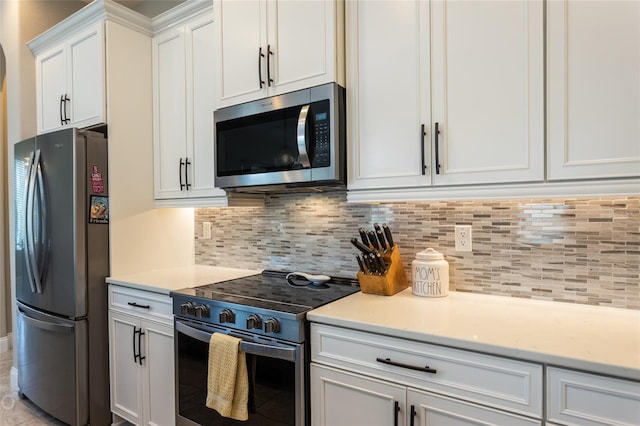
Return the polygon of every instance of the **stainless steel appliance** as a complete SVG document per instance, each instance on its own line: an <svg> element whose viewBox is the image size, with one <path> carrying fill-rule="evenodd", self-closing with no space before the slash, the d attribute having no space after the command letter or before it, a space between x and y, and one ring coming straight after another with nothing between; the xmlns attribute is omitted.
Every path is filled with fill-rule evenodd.
<svg viewBox="0 0 640 426"><path fill-rule="evenodd" d="M214 112L216 166L215 185L228 191L243 192L271 192L289 190L317 190L344 189L346 184L345 127L345 89L332 83L221 109Z"/></svg>
<svg viewBox="0 0 640 426"><path fill-rule="evenodd" d="M65 129L32 138L15 144L15 243L17 318L17 363L19 392L52 416L71 425L106 425L111 423L109 396L107 301L105 278L108 274L108 217L107 142L102 133Z"/></svg>
<svg viewBox="0 0 640 426"><path fill-rule="evenodd" d="M307 311L359 291L356 280L335 278L325 284L301 280L287 280L284 272L266 271L258 275L172 292L175 328L176 374L176 425L256 425L265 426L288 425L302 426L309 424L309 359ZM241 422L222 417L215 411L206 407L209 341L213 332L229 334L243 339L239 348L246 353L249 376L249 420Z"/></svg>

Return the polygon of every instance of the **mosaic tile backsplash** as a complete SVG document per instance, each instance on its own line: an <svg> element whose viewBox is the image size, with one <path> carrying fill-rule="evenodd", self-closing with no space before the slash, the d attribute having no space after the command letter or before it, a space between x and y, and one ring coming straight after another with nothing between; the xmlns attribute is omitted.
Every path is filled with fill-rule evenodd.
<svg viewBox="0 0 640 426"><path fill-rule="evenodd" d="M195 240L196 264L244 268L292 270L341 276L355 277L357 265L350 239L358 236L358 227L372 228L373 223L388 223L400 250L407 275L411 279L410 267L416 253L430 247L442 252L450 265L450 290L635 309L640 309L640 197L588 199L551 199L371 204L347 204L345 192L322 194L291 194L267 196L264 208L200 208L195 211ZM455 252L454 229L455 224L472 225L473 252ZM202 239L202 224L206 221L212 223L212 239Z"/></svg>

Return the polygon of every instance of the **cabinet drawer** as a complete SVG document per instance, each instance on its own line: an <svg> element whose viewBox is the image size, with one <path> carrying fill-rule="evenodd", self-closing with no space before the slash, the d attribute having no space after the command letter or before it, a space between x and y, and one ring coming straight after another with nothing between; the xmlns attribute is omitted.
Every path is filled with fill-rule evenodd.
<svg viewBox="0 0 640 426"><path fill-rule="evenodd" d="M172 324L173 320L172 307L172 301L169 295L167 295L115 285L109 285L109 309L145 317L146 318Z"/></svg>
<svg viewBox="0 0 640 426"><path fill-rule="evenodd" d="M311 357L313 362L334 366L426 390L461 398L466 400L541 418L542 414L542 369L541 365L445 347L369 333L316 324L311 324ZM403 365L390 365L377 360L386 360ZM436 372L420 371L426 366Z"/></svg>
<svg viewBox="0 0 640 426"><path fill-rule="evenodd" d="M640 383L557 368L550 366L547 370L547 416L549 420L558 424L587 426L596 425L640 425Z"/></svg>

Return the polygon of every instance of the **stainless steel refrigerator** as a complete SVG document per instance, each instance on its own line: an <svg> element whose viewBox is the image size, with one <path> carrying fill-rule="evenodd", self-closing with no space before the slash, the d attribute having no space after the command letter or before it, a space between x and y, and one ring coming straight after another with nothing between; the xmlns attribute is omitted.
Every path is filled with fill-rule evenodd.
<svg viewBox="0 0 640 426"><path fill-rule="evenodd" d="M17 320L17 363L19 392L52 416L71 425L106 425L111 423L109 396L107 287L104 281L109 271L108 248L109 214L107 168L107 140L101 132L66 129L34 137L16 144L14 152L16 206L15 241Z"/></svg>

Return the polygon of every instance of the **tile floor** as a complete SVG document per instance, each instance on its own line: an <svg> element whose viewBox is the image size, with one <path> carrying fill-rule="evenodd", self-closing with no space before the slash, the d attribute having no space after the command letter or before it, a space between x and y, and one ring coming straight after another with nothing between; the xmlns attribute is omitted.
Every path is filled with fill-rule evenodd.
<svg viewBox="0 0 640 426"><path fill-rule="evenodd" d="M62 426L65 424L48 415L37 407L27 399L20 399L16 391L10 390L10 373L13 355L11 351L0 353L0 426Z"/></svg>

